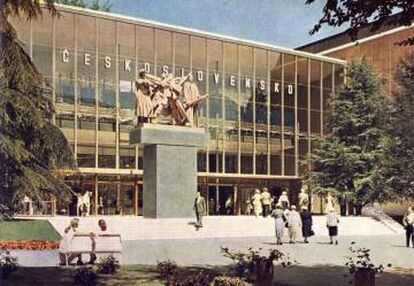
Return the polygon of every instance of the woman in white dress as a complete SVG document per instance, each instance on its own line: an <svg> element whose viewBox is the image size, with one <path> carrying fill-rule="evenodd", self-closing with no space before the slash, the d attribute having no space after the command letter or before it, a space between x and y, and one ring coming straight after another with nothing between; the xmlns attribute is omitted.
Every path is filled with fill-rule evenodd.
<svg viewBox="0 0 414 286"><path fill-rule="evenodd" d="M73 218L70 222L69 226L65 228L62 238L59 245L59 253L61 265L65 265L70 263L73 259L77 257L78 259L77 264L82 264L81 254L73 253L71 253L66 257L67 252L68 254L69 248L74 236L77 232L77 229L79 225L79 219L77 218Z"/></svg>

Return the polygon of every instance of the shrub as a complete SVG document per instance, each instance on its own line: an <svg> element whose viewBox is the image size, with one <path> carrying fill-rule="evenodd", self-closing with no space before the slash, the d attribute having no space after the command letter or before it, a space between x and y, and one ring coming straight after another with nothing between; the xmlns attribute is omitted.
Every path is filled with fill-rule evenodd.
<svg viewBox="0 0 414 286"><path fill-rule="evenodd" d="M157 263L156 270L160 275L163 280L166 280L169 276L176 275L178 271L178 267L176 263L175 262L168 259L169 260L158 262Z"/></svg>
<svg viewBox="0 0 414 286"><path fill-rule="evenodd" d="M238 277L220 276L216 277L215 277L211 284L211 286L246 286L251 285L251 284Z"/></svg>
<svg viewBox="0 0 414 286"><path fill-rule="evenodd" d="M119 267L119 262L111 255L107 257L101 257L99 261L96 265L97 268L96 272L100 274L115 274L120 266Z"/></svg>
<svg viewBox="0 0 414 286"><path fill-rule="evenodd" d="M264 256L260 255L260 250L255 250L251 247L246 250L248 251L232 251L225 247L221 247L221 251L223 254L223 256L230 258L233 262L233 274L249 282L253 281L255 275L257 282L262 279L269 280L273 277L273 261L280 261L282 266L285 267L291 266L292 264L289 257L280 251L276 249L270 251L268 256Z"/></svg>
<svg viewBox="0 0 414 286"><path fill-rule="evenodd" d="M93 267L89 266L84 266L80 267L75 270L74 281L74 285L84 286L95 285L98 276Z"/></svg>
<svg viewBox="0 0 414 286"><path fill-rule="evenodd" d="M1 251L0 254L0 275L3 279L7 279L10 274L15 271L16 271L18 266L17 259L16 257L11 256L9 251Z"/></svg>
<svg viewBox="0 0 414 286"><path fill-rule="evenodd" d="M209 286L210 282L210 275L204 271L203 270L199 270L195 272L184 272L186 271L177 272L174 274L167 277L164 283L167 286Z"/></svg>

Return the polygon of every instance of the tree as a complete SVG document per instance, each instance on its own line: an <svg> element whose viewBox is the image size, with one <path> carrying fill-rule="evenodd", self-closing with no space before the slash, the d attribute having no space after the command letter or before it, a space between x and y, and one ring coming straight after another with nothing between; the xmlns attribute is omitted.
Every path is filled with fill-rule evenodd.
<svg viewBox="0 0 414 286"><path fill-rule="evenodd" d="M374 188L373 178L377 170L377 166L382 154L382 142L387 135L385 125L388 119L390 100L381 93L380 80L364 59L360 62L355 62L350 64L347 75L347 83L331 96L331 115L328 119L328 135L316 141L316 149L311 157L312 168L306 175L307 183L315 187L316 192L322 194L333 192L342 204L347 200L351 200L359 209L366 204L381 199L386 199L382 195L380 190Z"/></svg>
<svg viewBox="0 0 414 286"><path fill-rule="evenodd" d="M383 194L393 200L399 201L414 198L414 164L413 160L414 156L414 53L410 53L404 58L402 58L394 76L396 82L398 86L394 95L393 109L391 115L388 130L389 138L383 143L384 147L383 158L380 163L375 179L376 187L383 189Z"/></svg>
<svg viewBox="0 0 414 286"><path fill-rule="evenodd" d="M84 8L88 8L94 10L98 10L106 12L110 12L112 5L109 0L92 0L91 4L88 7L87 2L88 1L80 0L55 0L54 2L56 3L73 6Z"/></svg>
<svg viewBox="0 0 414 286"><path fill-rule="evenodd" d="M410 0L350 0L327 0L323 10L323 15L310 32L310 34L315 34L325 25L335 27L339 27L345 25L349 25L348 33L353 41L357 40L358 32L364 28L369 27L371 31L376 31L382 27L387 26L410 26L414 18L414 1ZM414 37L411 37L398 44L406 45L414 43ZM307 0L306 4L313 4L316 0Z"/></svg>
<svg viewBox="0 0 414 286"><path fill-rule="evenodd" d="M51 90L46 84L44 79L22 47L16 37L16 32L8 21L8 16L21 17L31 21L43 15L39 1L25 0L0 0L0 106L0 203L15 211L21 206L21 201L26 194L34 200L45 200L53 196L65 200L70 198L70 188L51 170L74 167L75 163L73 154L69 144L62 132L48 120L54 112L54 107L49 97ZM57 15L52 0L44 1L47 9L53 15Z"/></svg>

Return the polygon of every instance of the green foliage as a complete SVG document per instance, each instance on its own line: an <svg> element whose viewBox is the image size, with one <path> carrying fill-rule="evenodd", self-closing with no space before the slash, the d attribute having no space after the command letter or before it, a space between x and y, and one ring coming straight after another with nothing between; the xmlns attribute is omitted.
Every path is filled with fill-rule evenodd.
<svg viewBox="0 0 414 286"><path fill-rule="evenodd" d="M68 199L70 190L58 176L51 171L55 169L72 168L75 164L73 154L68 142L62 132L49 121L54 111L54 106L50 99L51 91L29 57L16 38L15 31L7 20L7 16L11 15L18 16L28 19L35 19L41 15L40 5L38 1L26 1L7 1L0 9L0 14L4 15L0 20L0 42L2 43L0 51L0 168L0 203L9 207L12 211L16 211L21 205L21 201L26 194L34 200L41 200L50 199L51 196ZM45 1L53 15L55 12L52 1Z"/></svg>
<svg viewBox="0 0 414 286"><path fill-rule="evenodd" d="M383 158L380 163L375 179L377 187L382 189L384 193L393 200L402 200L414 197L414 186L413 182L414 174L414 162L412 159L414 156L414 53L408 53L401 61L395 73L395 81L398 85L394 96L394 102L387 131L389 136L383 143L384 148L383 153Z"/></svg>
<svg viewBox="0 0 414 286"><path fill-rule="evenodd" d="M348 69L347 80L346 84L333 94L331 100L331 114L328 120L328 135L315 141L316 147L311 157L312 170L305 175L308 184L312 185L318 193L325 194L332 191L340 200L345 198L353 201L357 205L362 206L374 201L383 201L389 198L380 189L375 187L374 179L377 173L379 164L383 156L384 142L388 139L387 126L391 109L391 101L381 93L379 77L363 58L363 61L351 63Z"/></svg>
<svg viewBox="0 0 414 286"><path fill-rule="evenodd" d="M211 284L211 286L245 286L252 285L246 282L242 279L238 277L222 276L217 276L219 277L215 277Z"/></svg>
<svg viewBox="0 0 414 286"><path fill-rule="evenodd" d="M98 278L98 276L95 270L90 266L80 266L82 267L78 267L75 271L74 278L74 285L84 286L88 286L95 285Z"/></svg>
<svg viewBox="0 0 414 286"><path fill-rule="evenodd" d="M376 31L385 26L410 26L414 18L412 11L414 8L414 2L411 0L390 0L384 1L344 0L340 1L334 0L327 0L323 10L323 15L310 32L310 34L315 34L325 25L333 27L338 27L344 25L349 25L348 33L353 41L357 40L358 32L365 27L369 27L370 31ZM398 44L409 45L414 44L414 37L410 37ZM313 4L316 0L307 0L305 4Z"/></svg>
<svg viewBox="0 0 414 286"><path fill-rule="evenodd" d="M97 269L97 273L102 274L110 274L114 275L116 273L120 266L119 267L119 262L111 255L107 257L102 257L96 265Z"/></svg>
<svg viewBox="0 0 414 286"><path fill-rule="evenodd" d="M18 266L17 259L16 257L11 256L9 251L0 251L0 275L1 279L7 279L9 275L13 272L17 270Z"/></svg>
<svg viewBox="0 0 414 286"><path fill-rule="evenodd" d="M156 269L157 271L160 275L163 280L164 280L169 276L177 274L178 268L177 264L173 261L169 260L165 260L167 261L162 261L157 263Z"/></svg>
<svg viewBox="0 0 414 286"><path fill-rule="evenodd" d="M79 7L84 8L88 8L94 10L98 10L106 12L110 12L112 5L109 0L94 0L90 1L78 0L56 0L53 2L66 5ZM90 2L90 5L88 5L88 2Z"/></svg>

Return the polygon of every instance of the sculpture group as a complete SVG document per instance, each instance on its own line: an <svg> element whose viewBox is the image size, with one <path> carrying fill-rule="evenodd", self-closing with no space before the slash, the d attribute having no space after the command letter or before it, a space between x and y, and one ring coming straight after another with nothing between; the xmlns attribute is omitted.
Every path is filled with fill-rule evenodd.
<svg viewBox="0 0 414 286"><path fill-rule="evenodd" d="M148 74L144 69L139 72L139 77L135 83L134 91L136 99L136 105L135 114L137 118L137 124L146 123L156 123L160 122L162 118L167 118L169 123L175 125L181 125L194 127L197 126L196 117L197 107L199 102L208 97L205 95L201 96L197 86L191 73L183 77L175 77L171 74L166 74L161 77Z"/></svg>

